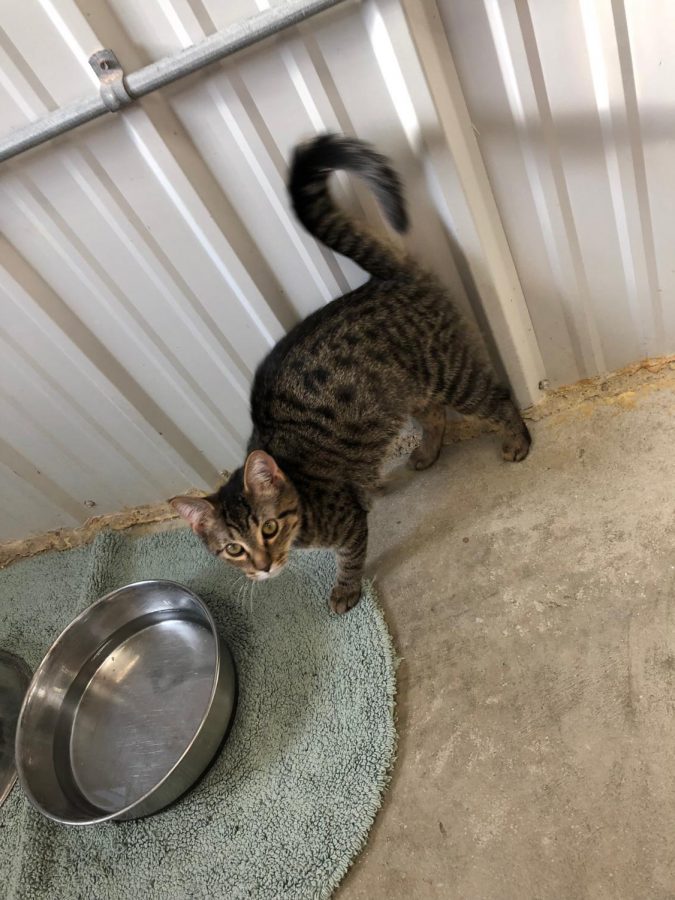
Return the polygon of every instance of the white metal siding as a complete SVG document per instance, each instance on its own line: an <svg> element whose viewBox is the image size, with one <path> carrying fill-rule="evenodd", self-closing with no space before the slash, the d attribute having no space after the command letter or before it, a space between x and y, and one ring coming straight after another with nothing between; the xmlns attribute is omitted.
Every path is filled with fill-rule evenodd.
<svg viewBox="0 0 675 900"><path fill-rule="evenodd" d="M540 377L559 384L673 348L675 266L671 266L673 175L668 94L675 58L671 4L613 0L535 0L369 0L347 3L278 38L1 166L0 183L0 540L80 522L92 511L105 512L158 500L189 485L212 486L220 470L238 465L248 432L248 389L255 366L273 343L299 318L365 279L358 267L322 249L295 224L284 189L288 157L296 141L330 128L370 139L392 157L406 184L414 229L405 242L439 273L466 310L476 314L523 404L535 400ZM0 0L0 114L4 132L98 89L87 59L97 48L112 47L128 72L270 5L261 0ZM380 228L381 219L368 192L340 181L341 199Z"/></svg>
<svg viewBox="0 0 675 900"><path fill-rule="evenodd" d="M0 540L82 521L91 511L83 503L94 500L97 513L158 500L190 484L213 485L219 470L237 465L248 433L248 388L254 368L271 345L299 318L365 279L358 267L323 250L298 227L288 206L284 184L289 153L297 141L325 128L351 132L373 141L393 156L407 183L414 226L409 245L433 266L468 306L444 227L433 206L418 152L420 114L434 114L398 3L347 4L274 41L151 96L119 116L109 117L7 164L0 170L0 303L0 421ZM97 89L87 58L99 47L112 46L128 72L267 6L250 0L157 0L140 4L133 0L27 0L22 5L3 0L0 37L0 117L7 131ZM377 221L372 199L361 191L350 201Z"/></svg>
<svg viewBox="0 0 675 900"><path fill-rule="evenodd" d="M530 0L440 0L439 6L528 305L551 384L567 383L623 366L632 360L675 351L675 167L673 163L675 58L675 6L667 0Z"/></svg>

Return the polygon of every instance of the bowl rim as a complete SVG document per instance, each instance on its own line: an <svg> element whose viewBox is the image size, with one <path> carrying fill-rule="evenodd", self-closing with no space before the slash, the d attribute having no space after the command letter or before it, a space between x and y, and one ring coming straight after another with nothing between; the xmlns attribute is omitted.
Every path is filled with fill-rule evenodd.
<svg viewBox="0 0 675 900"><path fill-rule="evenodd" d="M158 791L180 766L204 728L218 690L222 662L221 639L213 616L203 600L189 588L177 581L165 579L146 579L127 584L113 590L89 604L62 630L46 651L32 677L19 711L14 744L15 766L19 782L24 793L34 808L51 820L60 824L82 826L98 824L122 818L133 818L129 814L135 807L142 807L146 800ZM86 615L95 607L111 600L117 595L132 588L144 587L149 585L179 588L194 600L204 614L214 638L215 656L211 689L208 702L199 724L186 748L173 765L157 783L144 794L126 806L102 816L76 820L56 815L45 809L30 790L19 750L25 712L35 693L40 675L68 632L75 628Z"/></svg>

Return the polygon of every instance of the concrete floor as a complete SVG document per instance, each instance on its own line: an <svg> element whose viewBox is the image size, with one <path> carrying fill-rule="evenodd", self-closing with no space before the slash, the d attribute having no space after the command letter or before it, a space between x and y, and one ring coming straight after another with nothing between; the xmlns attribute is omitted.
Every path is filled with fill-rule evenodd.
<svg viewBox="0 0 675 900"><path fill-rule="evenodd" d="M534 426L534 448L526 463L502 463L495 435L446 448L436 468L409 477L381 500L371 515L371 565L400 655L398 710L400 745L393 781L366 848L338 892L339 900L455 900L557 900L675 898L675 520L675 445L674 388L667 383L549 418Z"/></svg>

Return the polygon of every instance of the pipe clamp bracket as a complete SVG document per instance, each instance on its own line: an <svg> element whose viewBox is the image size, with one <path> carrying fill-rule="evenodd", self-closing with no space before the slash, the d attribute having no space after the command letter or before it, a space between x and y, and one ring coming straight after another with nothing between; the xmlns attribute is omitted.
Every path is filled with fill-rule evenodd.
<svg viewBox="0 0 675 900"><path fill-rule="evenodd" d="M107 108L113 112L133 102L134 97L129 94L125 83L124 72L114 52L109 49L103 49L96 52L90 57L89 62L100 82L100 96Z"/></svg>

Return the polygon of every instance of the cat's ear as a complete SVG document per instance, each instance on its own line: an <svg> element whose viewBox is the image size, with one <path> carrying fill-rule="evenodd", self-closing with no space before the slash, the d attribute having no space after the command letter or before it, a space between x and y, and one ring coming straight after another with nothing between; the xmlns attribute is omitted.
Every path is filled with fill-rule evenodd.
<svg viewBox="0 0 675 900"><path fill-rule="evenodd" d="M276 493L285 481L285 477L273 458L262 450L257 450L250 453L246 461L244 469L244 487L246 492L255 495Z"/></svg>
<svg viewBox="0 0 675 900"><path fill-rule="evenodd" d="M189 523L195 533L199 535L204 533L215 521L216 515L215 507L208 499L188 496L177 496L168 501L177 513Z"/></svg>

